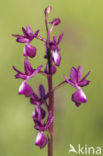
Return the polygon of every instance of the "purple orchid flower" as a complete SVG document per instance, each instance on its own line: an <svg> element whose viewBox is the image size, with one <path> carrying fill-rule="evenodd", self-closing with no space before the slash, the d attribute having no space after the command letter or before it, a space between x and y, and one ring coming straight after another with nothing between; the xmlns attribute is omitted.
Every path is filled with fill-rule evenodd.
<svg viewBox="0 0 103 156"><path fill-rule="evenodd" d="M61 56L59 52L60 51L60 47L59 49L58 46L60 43L62 39L63 35L63 33L61 33L57 41L56 36L53 36L53 42L49 42L51 43L49 44L52 54L52 58L56 66L59 66L61 61Z"/></svg>
<svg viewBox="0 0 103 156"><path fill-rule="evenodd" d="M37 30L34 34L33 31L29 25L28 25L26 29L23 27L22 29L24 36L20 35L13 34L13 36L17 38L16 41L20 43L25 43L24 51L23 54L24 56L28 56L32 58L35 57L36 53L36 48L35 47L30 45L29 43L35 38L37 37L40 30Z"/></svg>
<svg viewBox="0 0 103 156"><path fill-rule="evenodd" d="M36 106L36 107L33 113L32 117L35 124L36 125L40 124L41 126L42 124L42 120L45 118L46 114L45 110L39 106ZM40 130L37 135L35 143L35 145L40 146L38 147L43 148L47 143L47 139L45 135L44 136L43 131Z"/></svg>
<svg viewBox="0 0 103 156"><path fill-rule="evenodd" d="M30 79L40 71L43 66L42 65L38 67L38 68L34 70L31 65L27 57L26 56L24 63L24 67L25 73L23 73L17 69L13 66L13 69L18 73L15 75L15 79L16 78L24 79L26 81Z"/></svg>
<svg viewBox="0 0 103 156"><path fill-rule="evenodd" d="M70 79L68 79L64 74L65 81L71 85L78 90L72 95L72 101L75 102L75 103L78 107L81 103L86 103L87 101L86 95L84 93L81 88L82 87L83 87L89 84L90 82L91 81L87 80L86 79L90 73L89 71L81 80L82 69L81 66L77 66L79 67L77 69L73 67L71 68Z"/></svg>
<svg viewBox="0 0 103 156"><path fill-rule="evenodd" d="M34 111L32 115L32 117L34 121L35 122L39 121L40 122L45 118L46 114L45 110L41 107L40 106L36 106Z"/></svg>
<svg viewBox="0 0 103 156"><path fill-rule="evenodd" d="M50 126L52 123L54 119L53 114L52 116L52 111L50 111L48 115L48 117L46 123L44 122L43 124L42 119L40 122L39 120L33 123L35 123L35 129L40 131L44 131L43 132L47 130Z"/></svg>
<svg viewBox="0 0 103 156"><path fill-rule="evenodd" d="M40 85L38 91L39 96L35 93L34 92L30 99L30 101L31 103L36 105L40 105L44 103L46 103L46 101L49 95L48 93L45 93L45 90L43 85Z"/></svg>
<svg viewBox="0 0 103 156"><path fill-rule="evenodd" d="M47 138L44 134L43 132L38 132L37 136L36 137L35 145L40 147L41 148L45 147L45 146L47 143Z"/></svg>
<svg viewBox="0 0 103 156"><path fill-rule="evenodd" d="M46 114L46 113L43 108L39 107L41 106L36 106L36 107L33 113L32 117L35 124L35 129L39 131L36 138L35 145L40 146L38 147L43 148L47 143L47 139L45 135L44 134L45 131L49 128L52 123L54 118L52 114L52 111L49 112L48 117L46 123L43 123L43 119L45 118Z"/></svg>

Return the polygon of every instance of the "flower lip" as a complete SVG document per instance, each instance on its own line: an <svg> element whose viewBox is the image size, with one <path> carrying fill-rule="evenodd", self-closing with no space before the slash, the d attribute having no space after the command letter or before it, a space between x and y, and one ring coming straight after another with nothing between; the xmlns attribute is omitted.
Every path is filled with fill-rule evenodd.
<svg viewBox="0 0 103 156"><path fill-rule="evenodd" d="M35 145L41 147L39 148L43 148L47 143L47 139L45 135L44 136L43 132L38 132L37 136L36 137Z"/></svg>
<svg viewBox="0 0 103 156"><path fill-rule="evenodd" d="M23 81L19 88L18 94L19 92L20 96L22 94L24 94L24 96L28 97L32 95L33 93L33 91L31 87L24 81Z"/></svg>
<svg viewBox="0 0 103 156"><path fill-rule="evenodd" d="M56 50L52 52L52 57L56 66L59 66L61 61L61 56L59 52L59 50Z"/></svg>
<svg viewBox="0 0 103 156"><path fill-rule="evenodd" d="M26 56L28 56L32 58L35 57L36 53L36 48L35 47L30 45L31 44L26 44L24 47L24 51L23 55Z"/></svg>
<svg viewBox="0 0 103 156"><path fill-rule="evenodd" d="M82 90L83 89L80 89L76 91L72 96L72 101L75 102L76 106L80 106L81 103L86 103L87 101L87 100L86 96Z"/></svg>

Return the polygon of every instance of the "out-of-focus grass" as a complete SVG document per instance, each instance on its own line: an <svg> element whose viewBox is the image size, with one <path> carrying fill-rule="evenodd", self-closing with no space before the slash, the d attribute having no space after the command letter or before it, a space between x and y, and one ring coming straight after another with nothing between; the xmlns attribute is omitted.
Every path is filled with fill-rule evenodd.
<svg viewBox="0 0 103 156"><path fill-rule="evenodd" d="M61 44L61 53L62 57L61 68L59 68L57 73L54 78L54 85L62 81L63 80L62 73L66 73L66 75L69 75L70 67L75 66L82 65L84 74L90 70L91 74L89 78L91 80L91 84L83 89L88 97L88 103L83 105L82 104L80 108L76 108L74 104L71 100L71 95L75 90L70 86L66 86L55 92L55 113L54 144L54 154L60 156L64 155L68 155L69 143L73 144L76 147L78 143L82 145L103 146L103 101L102 97L103 85L102 77L103 79L103 10L102 8L103 4L102 0L97 1L95 0L78 0L70 1L72 0L56 1L58 0L53 1L45 0L42 1L38 0L32 0L28 1L20 0L16 1L12 0L6 1L1 0L0 7L0 83L0 152L0 156L26 156L30 155L33 156L35 155L42 156L46 155L46 148L41 151L36 147L34 145L36 132L33 128L33 122L31 117L31 113L33 110L33 106L29 104L29 99L25 99L24 97L17 94L18 88L21 82L20 80L15 80L13 76L14 72L12 69L12 64L19 68L23 70L23 59L22 53L23 45L17 44L11 34L16 33L21 33L21 27L30 24L34 30L40 28L40 35L45 36L44 17L43 12L45 7L52 4L53 10L51 15L51 19L54 17L60 17L62 21L61 25L55 28L53 33L57 33L58 36L62 30L64 33L64 38ZM34 41L33 44L37 46L38 52L36 58L31 61L35 68L40 64L42 64L42 57L44 54L44 48L42 44L38 41ZM38 84L42 82L42 83L46 85L46 80L44 80L42 76L37 76L30 82L33 86L34 90L37 90Z"/></svg>

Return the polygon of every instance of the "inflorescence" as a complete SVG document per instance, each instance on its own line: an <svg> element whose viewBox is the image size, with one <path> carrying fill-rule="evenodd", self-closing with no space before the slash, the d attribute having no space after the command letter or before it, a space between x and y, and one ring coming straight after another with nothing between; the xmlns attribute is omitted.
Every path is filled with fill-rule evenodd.
<svg viewBox="0 0 103 156"><path fill-rule="evenodd" d="M26 97L30 98L30 103L34 106L35 106L32 116L34 124L34 128L38 131L35 142L35 145L40 147L41 148L42 148L47 144L49 135L44 134L44 132L48 132L48 129L53 122L54 118L52 110L49 110L48 97L49 99L49 92L46 92L44 87L41 83L38 88L38 93L35 93L31 86L28 84L28 80L29 80L37 74L41 74L47 77L52 76L56 73L57 67L59 67L61 62L61 57L59 45L63 37L63 33L61 33L57 40L57 36L53 36L52 40L50 39L50 35L54 27L59 25L62 21L58 18L56 18L49 22L47 21L49 13L50 14L52 10L52 8L48 6L45 10L45 21L47 33L47 39L44 38L38 35L40 30L37 30L34 34L32 28L28 25L26 29L23 26L22 29L23 35L15 35L15 34L12 36L16 37L16 41L24 44L23 54L24 58L24 68L25 72L24 73L20 71L13 66L13 69L17 72L15 76L15 78L23 79L19 89L18 93L25 96ZM82 71L81 66L78 66L77 69L74 67L71 68L70 76L68 79L64 74L64 81L62 82L54 88L53 93L55 89L64 84L69 84L74 87L76 91L72 96L72 101L77 105L75 106L80 106L82 102L83 103L87 103L87 99L85 94L81 88L89 84L91 82L88 80L86 80L90 72L88 72L81 80L81 73ZM40 67L34 68L32 67L29 61L29 58L34 58L36 55L37 51L36 47L35 47L30 44L34 39L36 39L41 40L44 44L45 48L44 59L47 59L46 64L43 71L43 65L38 66ZM50 29L48 28L48 24L50 24Z"/></svg>

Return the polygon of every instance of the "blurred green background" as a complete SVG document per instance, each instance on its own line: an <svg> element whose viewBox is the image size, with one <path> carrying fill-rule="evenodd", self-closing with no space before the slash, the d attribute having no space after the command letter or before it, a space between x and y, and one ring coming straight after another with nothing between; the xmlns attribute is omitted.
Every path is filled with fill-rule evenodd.
<svg viewBox="0 0 103 156"><path fill-rule="evenodd" d="M33 128L33 122L31 116L32 116L33 106L29 103L29 99L18 95L18 90L21 80L15 80L14 77L15 72L12 69L12 64L23 71L24 60L23 53L23 44L19 44L15 42L15 38L10 35L14 33L21 34L21 27L30 24L34 31L35 32L39 27L40 31L40 35L46 36L45 32L44 17L44 8L49 5L51 5L53 9L50 19L57 17L60 17L62 22L59 26L54 29L53 33L59 35L63 30L64 34L64 38L60 46L62 58L61 65L57 73L54 77L54 86L63 80L62 74L66 74L68 77L71 67L81 65L83 69L83 74L86 74L90 69L91 73L88 79L91 80L91 84L83 89L86 94L89 101L85 104L82 104L78 109L71 100L71 96L75 89L68 85L63 88L58 89L55 93L55 114L54 137L54 156L68 156L69 144L73 144L76 149L78 144L92 146L99 146L103 148L103 79L103 10L103 0L65 0L61 1L55 0L56 1L44 0L31 0L27 1L21 0L5 0L7 1L0 0L0 156L47 156L47 147L41 150L37 147L34 146L36 132ZM44 49L43 45L40 41L34 40L31 44L36 45L38 52L36 58L30 60L33 66L36 67L41 64L45 64L45 60L41 59L44 55ZM46 79L39 75L36 75L30 82L36 92L39 83L45 84L47 89L47 84Z"/></svg>

